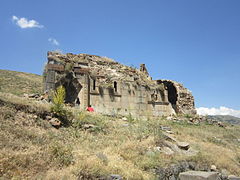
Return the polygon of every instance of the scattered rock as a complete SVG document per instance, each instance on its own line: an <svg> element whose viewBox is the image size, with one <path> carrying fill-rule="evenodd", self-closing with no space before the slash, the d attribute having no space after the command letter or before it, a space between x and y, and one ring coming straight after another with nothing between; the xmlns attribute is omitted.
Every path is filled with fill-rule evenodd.
<svg viewBox="0 0 240 180"><path fill-rule="evenodd" d="M219 174L220 178L220 180L229 180L227 175Z"/></svg>
<svg viewBox="0 0 240 180"><path fill-rule="evenodd" d="M172 142L166 141L164 143L165 146L170 148L173 152L179 152L182 150L174 143L176 142Z"/></svg>
<svg viewBox="0 0 240 180"><path fill-rule="evenodd" d="M210 170L213 171L217 171L217 169L215 165L211 165L211 166Z"/></svg>
<svg viewBox="0 0 240 180"><path fill-rule="evenodd" d="M163 133L164 139L169 141L176 142L178 141L171 135L166 133Z"/></svg>
<svg viewBox="0 0 240 180"><path fill-rule="evenodd" d="M46 116L46 118L45 116L46 120L51 120L53 118L50 116Z"/></svg>
<svg viewBox="0 0 240 180"><path fill-rule="evenodd" d="M39 101L42 101L44 98L44 96L40 96L36 99Z"/></svg>
<svg viewBox="0 0 240 180"><path fill-rule="evenodd" d="M125 117L122 118L123 121L127 121L128 119Z"/></svg>
<svg viewBox="0 0 240 180"><path fill-rule="evenodd" d="M165 126L160 126L161 130L166 131L171 131L171 127Z"/></svg>
<svg viewBox="0 0 240 180"><path fill-rule="evenodd" d="M159 180L167 180L174 177L177 180L179 180L179 175L182 171L183 172L191 170L209 171L210 170L208 166L204 164L197 164L196 162L190 161L182 161L175 164L171 164L170 166L164 167L158 167L155 172L158 177Z"/></svg>
<svg viewBox="0 0 240 180"><path fill-rule="evenodd" d="M174 134L174 132L172 131L166 131L166 133L170 134Z"/></svg>
<svg viewBox="0 0 240 180"><path fill-rule="evenodd" d="M113 174L109 176L108 180L122 180L123 179L120 175L114 174Z"/></svg>
<svg viewBox="0 0 240 180"><path fill-rule="evenodd" d="M163 147L162 149L161 147L161 152L166 153L164 154L170 155L174 154L174 151L168 147Z"/></svg>
<svg viewBox="0 0 240 180"><path fill-rule="evenodd" d="M126 123L127 124L122 124L123 127L128 127L130 125Z"/></svg>
<svg viewBox="0 0 240 180"><path fill-rule="evenodd" d="M190 146L189 143L185 142L177 142L177 146L181 149L186 150L188 150Z"/></svg>
<svg viewBox="0 0 240 180"><path fill-rule="evenodd" d="M83 127L83 129L87 130L88 129L96 128L96 126L92 124L84 124Z"/></svg>
<svg viewBox="0 0 240 180"><path fill-rule="evenodd" d="M228 177L229 173L226 169L222 169L221 172L222 176L224 176Z"/></svg>
<svg viewBox="0 0 240 180"><path fill-rule="evenodd" d="M220 177L219 176L217 172L212 172L196 171L188 171L186 172L180 173L179 175L179 179L182 180L216 180Z"/></svg>
<svg viewBox="0 0 240 180"><path fill-rule="evenodd" d="M33 94L29 94L28 97L29 98L39 98L41 96L37 93Z"/></svg>
<svg viewBox="0 0 240 180"><path fill-rule="evenodd" d="M225 125L221 122L217 122L217 125L220 127L225 127Z"/></svg>
<svg viewBox="0 0 240 180"><path fill-rule="evenodd" d="M157 151L161 151L161 147L158 146L153 148L155 149L153 150Z"/></svg>
<svg viewBox="0 0 240 180"><path fill-rule="evenodd" d="M229 175L228 178L230 180L240 180L240 177L238 177L234 175Z"/></svg>
<svg viewBox="0 0 240 180"><path fill-rule="evenodd" d="M45 104L50 103L45 99L44 98L41 102Z"/></svg>
<svg viewBox="0 0 240 180"><path fill-rule="evenodd" d="M49 122L52 126L56 127L60 127L61 123L61 121L56 118L51 118L53 119L49 120Z"/></svg>

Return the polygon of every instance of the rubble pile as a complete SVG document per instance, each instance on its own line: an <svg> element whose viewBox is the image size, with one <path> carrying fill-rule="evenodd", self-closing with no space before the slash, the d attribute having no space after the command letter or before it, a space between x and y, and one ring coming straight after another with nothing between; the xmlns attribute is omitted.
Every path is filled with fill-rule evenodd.
<svg viewBox="0 0 240 180"><path fill-rule="evenodd" d="M112 82L116 80L124 82L128 82L135 83L139 85L148 86L149 88L154 87L156 87L156 82L151 80L151 77L146 74L147 73L142 72L138 69L131 67L123 65L109 58L105 57L95 56L97 55L79 54L75 55L71 53L63 54L52 52L48 52L48 58L58 62L60 64L64 65L65 68L69 63L73 66L79 62L83 63L83 62L88 64L89 71L88 71L90 76L99 78L102 83L106 83Z"/></svg>

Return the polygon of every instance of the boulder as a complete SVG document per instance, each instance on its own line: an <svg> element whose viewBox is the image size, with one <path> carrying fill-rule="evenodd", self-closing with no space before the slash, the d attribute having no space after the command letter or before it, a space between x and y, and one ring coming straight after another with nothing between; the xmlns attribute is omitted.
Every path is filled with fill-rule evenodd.
<svg viewBox="0 0 240 180"><path fill-rule="evenodd" d="M130 125L127 123L123 124L122 123L122 127L128 127Z"/></svg>
<svg viewBox="0 0 240 180"><path fill-rule="evenodd" d="M229 175L228 178L230 180L240 180L240 177L235 176L233 175Z"/></svg>
<svg viewBox="0 0 240 180"><path fill-rule="evenodd" d="M122 118L123 121L127 121L128 119L125 117Z"/></svg>
<svg viewBox="0 0 240 180"><path fill-rule="evenodd" d="M88 129L96 128L98 126L96 126L92 124L84 124L83 127L83 129L87 130Z"/></svg>
<svg viewBox="0 0 240 180"><path fill-rule="evenodd" d="M213 171L217 171L217 169L215 165L211 165L211 166L210 170Z"/></svg>
<svg viewBox="0 0 240 180"><path fill-rule="evenodd" d="M51 120L52 118L52 116L48 116L48 114L45 118L47 119L45 120Z"/></svg>
<svg viewBox="0 0 240 180"><path fill-rule="evenodd" d="M166 131L166 133L170 134L174 134L174 132L172 131Z"/></svg>
<svg viewBox="0 0 240 180"><path fill-rule="evenodd" d="M171 127L165 126L160 126L161 130L166 131L171 131Z"/></svg>
<svg viewBox="0 0 240 180"><path fill-rule="evenodd" d="M53 119L49 120L49 122L52 126L56 127L60 127L61 123L61 121L56 118L51 118Z"/></svg>
<svg viewBox="0 0 240 180"><path fill-rule="evenodd" d="M221 122L217 122L217 125L220 127L227 127Z"/></svg>
<svg viewBox="0 0 240 180"><path fill-rule="evenodd" d="M109 176L108 180L122 180L122 177L121 176L116 174L113 174Z"/></svg>
<svg viewBox="0 0 240 180"><path fill-rule="evenodd" d="M163 136L165 140L173 142L177 142L178 141L174 138L175 137L167 133L163 132Z"/></svg>
<svg viewBox="0 0 240 180"><path fill-rule="evenodd" d="M186 150L188 150L190 146L189 143L185 142L177 142L177 146L181 149Z"/></svg>
<svg viewBox="0 0 240 180"><path fill-rule="evenodd" d="M219 176L217 172L212 172L196 171L188 171L186 172L180 173L179 175L179 179L182 180L216 180L220 177Z"/></svg>
<svg viewBox="0 0 240 180"><path fill-rule="evenodd" d="M30 94L29 93L28 98L37 98L41 96L37 93L33 93L35 94Z"/></svg>
<svg viewBox="0 0 240 180"><path fill-rule="evenodd" d="M174 153L174 151L168 147L163 147L161 150L164 154L169 155L175 154Z"/></svg>

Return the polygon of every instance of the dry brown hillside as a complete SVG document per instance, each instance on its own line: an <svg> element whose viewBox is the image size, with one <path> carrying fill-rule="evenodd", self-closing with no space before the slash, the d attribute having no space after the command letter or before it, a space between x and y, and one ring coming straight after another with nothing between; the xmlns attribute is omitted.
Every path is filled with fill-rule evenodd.
<svg viewBox="0 0 240 180"><path fill-rule="evenodd" d="M55 128L50 125L49 121L49 117L53 116L50 103L38 101L13 95L18 94L34 92L39 92L41 89L41 76L23 73L1 71L1 82L4 86L9 93L0 92L0 179L101 179L103 180L120 176L124 179L134 180L171 179L176 178L180 172L192 169L209 171L212 165L216 165L216 170L222 173L240 175L240 127L236 126L194 121L195 117L188 116L166 117L161 117L154 119L134 119L130 116L126 117L115 116L111 117L93 113L82 112L75 108L65 106L64 108L69 115L70 124L66 127ZM17 84L13 82L7 83L7 79L19 79ZM36 89L32 92L29 86Z"/></svg>
<svg viewBox="0 0 240 180"><path fill-rule="evenodd" d="M5 70L0 70L0 92L4 92L13 94L18 95L22 95L25 93L29 94L34 93L41 93L42 91L42 76L34 74L28 73L20 72Z"/></svg>

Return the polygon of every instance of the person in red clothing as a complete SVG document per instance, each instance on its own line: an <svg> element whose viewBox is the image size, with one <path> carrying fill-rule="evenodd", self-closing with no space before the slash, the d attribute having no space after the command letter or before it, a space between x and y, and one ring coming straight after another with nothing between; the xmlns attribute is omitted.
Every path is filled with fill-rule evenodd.
<svg viewBox="0 0 240 180"><path fill-rule="evenodd" d="M88 108L87 106L87 111L92 112L94 112L94 110L91 106L90 104Z"/></svg>

